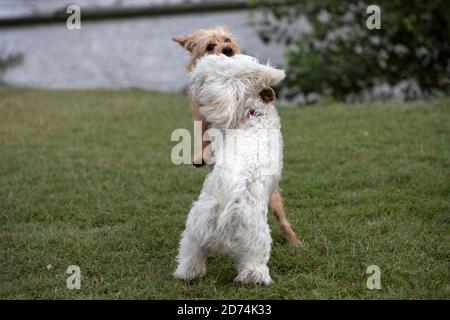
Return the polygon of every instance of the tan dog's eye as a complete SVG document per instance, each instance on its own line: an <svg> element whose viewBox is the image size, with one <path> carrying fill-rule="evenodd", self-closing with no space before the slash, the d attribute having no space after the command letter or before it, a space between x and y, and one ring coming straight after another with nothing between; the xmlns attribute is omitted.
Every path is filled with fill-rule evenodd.
<svg viewBox="0 0 450 320"><path fill-rule="evenodd" d="M231 42L231 39L229 38L227 38L223 41L227 42Z"/></svg>
<svg viewBox="0 0 450 320"><path fill-rule="evenodd" d="M207 47L207 51L211 51L214 50L214 49L216 45L217 44L209 44Z"/></svg>

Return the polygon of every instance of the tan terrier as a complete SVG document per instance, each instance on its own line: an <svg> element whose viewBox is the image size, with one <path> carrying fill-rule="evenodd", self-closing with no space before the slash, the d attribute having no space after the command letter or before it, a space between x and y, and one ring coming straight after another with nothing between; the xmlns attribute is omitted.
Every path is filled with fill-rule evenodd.
<svg viewBox="0 0 450 320"><path fill-rule="evenodd" d="M204 29L200 29L190 34L180 37L173 38L174 41L178 43L190 53L191 57L186 70L191 71L195 65L198 59L207 54L223 54L230 57L236 54L241 53L235 37L223 26ZM271 194L269 207L274 214L283 233L291 245L297 245L300 243L291 227L289 222L285 216L282 198L279 187ZM203 136L209 125L203 118L199 110L199 106L193 101L189 92L193 117L193 121L201 121L202 125L202 133L199 140L193 142L197 145L196 150L200 150L200 154L194 156L193 164L198 167L202 166L206 163L203 158L203 151L208 145L210 141L204 141Z"/></svg>

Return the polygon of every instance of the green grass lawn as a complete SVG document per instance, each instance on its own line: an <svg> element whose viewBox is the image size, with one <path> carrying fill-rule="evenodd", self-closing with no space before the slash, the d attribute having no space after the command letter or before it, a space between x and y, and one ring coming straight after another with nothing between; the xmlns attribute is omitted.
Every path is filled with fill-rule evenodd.
<svg viewBox="0 0 450 320"><path fill-rule="evenodd" d="M0 298L127 299L203 298L284 299L349 298L392 299L450 298L449 277L450 249L449 171L450 161L450 99L405 104L389 102L352 105L334 104L302 108L280 109L285 143L285 164L282 185L288 218L304 244L298 248L289 247L271 216L270 221L274 243L269 265L274 284L269 287L233 283L236 274L231 257L219 255L208 257L206 278L188 284L172 278L179 239L189 207L199 193L206 171L186 165L174 166L170 159L171 149L177 143L170 141L171 132L178 127L192 129L187 97L136 90L117 91L95 90L67 91L48 91L2 88L0 96ZM377 264L381 269L382 290L366 289L366 267ZM68 265L79 265L82 273L81 290L68 290L66 286Z"/></svg>

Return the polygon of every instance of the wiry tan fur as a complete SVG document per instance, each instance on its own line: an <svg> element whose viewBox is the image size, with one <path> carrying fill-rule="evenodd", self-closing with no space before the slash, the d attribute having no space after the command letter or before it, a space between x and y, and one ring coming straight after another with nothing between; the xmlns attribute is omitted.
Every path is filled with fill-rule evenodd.
<svg viewBox="0 0 450 320"><path fill-rule="evenodd" d="M198 60L206 54L222 54L224 48L229 48L233 51L233 55L240 53L240 49L234 36L228 31L226 27L221 26L209 28L201 29L187 35L173 38L173 41L178 43L189 52L191 57L187 66L187 70L190 71L194 68ZM285 215L281 193L279 187L271 194L269 207L274 214L281 229L290 244L295 246L300 243L290 225ZM208 128L208 124L200 113L198 105L193 100L189 91L193 117L193 121L202 121L202 133L201 138L194 142L200 151L200 155L194 155L194 165L199 164L204 164L203 157L203 151L209 143L209 141L203 141L202 137ZM209 44L215 44L214 49L210 51L207 49Z"/></svg>
<svg viewBox="0 0 450 320"><path fill-rule="evenodd" d="M234 54L241 53L235 37L223 26L204 29L200 29L190 34L181 37L173 38L173 40L177 42L190 52L191 56L190 62L189 62L187 67L188 71L191 71L198 59L207 54L221 54L223 49L226 47L233 49ZM207 46L210 44L215 44L214 51L207 51Z"/></svg>

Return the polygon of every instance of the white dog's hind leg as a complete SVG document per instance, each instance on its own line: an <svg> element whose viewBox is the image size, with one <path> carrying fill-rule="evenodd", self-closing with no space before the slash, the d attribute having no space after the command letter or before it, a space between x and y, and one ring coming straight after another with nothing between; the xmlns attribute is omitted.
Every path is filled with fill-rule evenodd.
<svg viewBox="0 0 450 320"><path fill-rule="evenodd" d="M267 286L272 283L272 280L269 273L269 269L266 264L262 264L257 262L251 262L243 265L239 267L239 273L235 280L237 282L248 283L263 284Z"/></svg>
<svg viewBox="0 0 450 320"><path fill-rule="evenodd" d="M188 281L198 278L204 275L206 271L205 265L206 255L204 251L199 244L192 235L190 235L189 231L184 231L180 244L179 253L177 257L178 265L174 273L175 277Z"/></svg>
<svg viewBox="0 0 450 320"><path fill-rule="evenodd" d="M188 215L186 223L186 227L182 235L180 243L179 252L177 258L178 265L174 273L174 276L188 281L202 276L206 273L205 263L206 257L209 250L206 245L209 241L212 226L209 221L218 202L206 192L203 189L198 200L193 205ZM207 185L208 177L204 185Z"/></svg>
<svg viewBox="0 0 450 320"><path fill-rule="evenodd" d="M269 226L265 223L256 228L260 230L249 230L249 234L243 239L239 240L239 242L246 241L252 245L245 250L244 248L235 253L235 258L237 263L238 275L235 279L235 281L246 283L260 283L268 286L272 282L267 265L270 257L271 244L272 240L271 239Z"/></svg>

